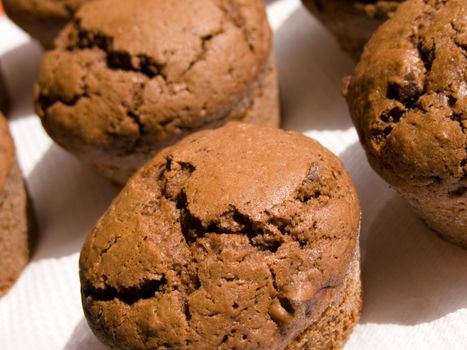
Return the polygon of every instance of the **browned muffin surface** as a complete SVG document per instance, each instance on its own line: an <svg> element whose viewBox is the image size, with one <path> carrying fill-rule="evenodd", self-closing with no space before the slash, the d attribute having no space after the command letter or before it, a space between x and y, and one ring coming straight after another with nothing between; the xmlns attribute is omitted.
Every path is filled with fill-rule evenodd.
<svg viewBox="0 0 467 350"><path fill-rule="evenodd" d="M21 173L17 164L15 156L15 148L9 132L7 122L0 112L0 296L7 292L16 280L23 269L29 260L31 253L31 242L30 231L28 225L29 205Z"/></svg>
<svg viewBox="0 0 467 350"><path fill-rule="evenodd" d="M449 239L467 244L467 100L466 96L467 66L466 50L467 26L467 6L464 0L439 1L431 0L411 0L403 4L390 20L379 29L369 43L348 85L346 94L351 114L372 165L387 181L398 189L414 206L430 225Z"/></svg>
<svg viewBox="0 0 467 350"><path fill-rule="evenodd" d="M264 7L263 1L219 0L162 1L142 0L99 0L83 6L58 38L56 49L45 55L35 90L36 109L46 129L53 139L115 181L121 183L158 150L199 129L220 126L228 120L243 120L278 125L277 86L274 61L271 56L271 34ZM261 103L264 108L254 108Z"/></svg>
<svg viewBox="0 0 467 350"><path fill-rule="evenodd" d="M7 122L2 114L0 114L0 151L0 188L4 188L6 183L8 179L9 174L12 167L15 162L15 154L14 145L9 131Z"/></svg>
<svg viewBox="0 0 467 350"><path fill-rule="evenodd" d="M358 318L360 307L360 287L358 255L358 241L360 210L358 198L350 178L339 160L315 141L298 134L250 124L231 123L219 129L194 133L174 146L163 150L134 176L90 234L81 252L80 271L84 312L93 331L105 343L120 349L176 348L181 349L298 349L309 342L317 348L328 348L330 344L341 345Z"/></svg>

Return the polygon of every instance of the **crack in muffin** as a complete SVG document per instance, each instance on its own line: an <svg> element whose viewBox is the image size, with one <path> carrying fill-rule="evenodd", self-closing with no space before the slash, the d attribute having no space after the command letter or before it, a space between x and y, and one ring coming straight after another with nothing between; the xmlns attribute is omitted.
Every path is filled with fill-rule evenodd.
<svg viewBox="0 0 467 350"><path fill-rule="evenodd" d="M467 181L467 109L466 105L467 77L466 39L467 27L467 9L463 1L411 0L377 31L369 43L352 77L347 79L344 90L352 117L371 164L377 172L407 198L427 223L446 238L462 245L467 245L467 199L466 195Z"/></svg>
<svg viewBox="0 0 467 350"><path fill-rule="evenodd" d="M216 130L199 132L189 136L174 146L162 151L133 177L88 237L79 256L83 306L87 320L94 332L105 344L121 349L166 349L170 348L189 349L235 348L252 349L323 349L341 346L358 318L361 307L358 244L360 209L357 195L350 178L337 158L316 142L301 135L256 125L230 123Z"/></svg>
<svg viewBox="0 0 467 350"><path fill-rule="evenodd" d="M239 1L192 0L185 2L139 0L135 1L125 0L114 4L115 0L100 0L83 6L57 40L57 48L45 55L35 90L36 109L48 133L61 145L89 163L106 176L119 183L124 183L131 174L157 151L198 129L217 127L229 120L263 123L277 127L279 120L276 73L271 51L271 34L262 1ZM172 23L168 18L177 18L177 24Z"/></svg>

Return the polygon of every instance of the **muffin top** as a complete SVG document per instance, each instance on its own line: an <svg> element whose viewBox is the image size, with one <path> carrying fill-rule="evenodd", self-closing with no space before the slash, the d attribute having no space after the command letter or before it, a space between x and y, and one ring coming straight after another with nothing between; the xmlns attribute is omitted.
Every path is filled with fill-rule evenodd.
<svg viewBox="0 0 467 350"><path fill-rule="evenodd" d="M8 178L10 174L11 169L14 163L15 151L13 142L9 131L7 122L5 118L0 111L0 192L2 192Z"/></svg>
<svg viewBox="0 0 467 350"><path fill-rule="evenodd" d="M422 184L436 182L444 179L465 177L467 169L467 60L466 56L467 34L467 8L464 0L439 1L431 0L410 0L401 5L392 18L382 25L369 42L353 75L344 88L351 115L373 166L392 184L411 182L415 184Z"/></svg>
<svg viewBox="0 0 467 350"><path fill-rule="evenodd" d="M352 181L339 160L317 142L299 134L251 124L229 123L220 129L197 132L161 152L134 175L89 236L81 252L80 269L84 310L93 329L104 342L121 348L144 349L178 349L231 348L281 349L320 316L332 298L332 291L343 284L344 277L355 254L359 230L360 206Z"/></svg>
<svg viewBox="0 0 467 350"><path fill-rule="evenodd" d="M170 144L179 136L226 118L228 112L253 90L253 86L266 64L270 51L271 35L262 0L192 0L182 1L160 0L98 0L83 5L56 41L56 49L45 55L35 90L36 108L48 130L58 142L65 138L68 146L87 144L91 153L96 147L122 154L152 146L156 143Z"/></svg>

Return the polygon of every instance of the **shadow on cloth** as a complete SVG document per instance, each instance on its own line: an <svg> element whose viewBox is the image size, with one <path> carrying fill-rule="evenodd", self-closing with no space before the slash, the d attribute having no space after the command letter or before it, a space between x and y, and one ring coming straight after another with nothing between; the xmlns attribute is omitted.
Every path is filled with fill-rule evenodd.
<svg viewBox="0 0 467 350"><path fill-rule="evenodd" d="M376 174L369 166L362 147L356 143L343 152L340 156L353 178L360 195L363 213L361 237L364 308L361 323L412 325L429 322L461 309L467 309L467 251L441 240L421 221L406 202L382 180Z"/></svg>
<svg viewBox="0 0 467 350"><path fill-rule="evenodd" d="M9 119L13 119L25 117L34 114L33 109L33 88L35 80L37 76L41 60L42 50L39 44L35 40L31 40L5 53L0 56L0 60L6 84L10 98L10 108L8 114Z"/></svg>
<svg viewBox="0 0 467 350"><path fill-rule="evenodd" d="M94 335L90 329L85 319L83 317L75 328L67 343L64 348L64 350L84 350L82 349L91 350L105 350L107 349Z"/></svg>
<svg viewBox="0 0 467 350"><path fill-rule="evenodd" d="M275 34L274 43L279 73L279 84L281 92L281 103L283 119L282 125L285 129L303 132L309 130L345 130L352 126L345 101L340 92L341 79L353 71L354 61L339 49L333 37L308 13L304 7L300 7L282 24Z"/></svg>
<svg viewBox="0 0 467 350"><path fill-rule="evenodd" d="M34 201L34 206L38 220L39 235L36 250L33 261L46 258L57 258L79 252L82 244L88 233L109 205L118 192L118 189L105 180L94 173L82 163L53 143L28 177L28 186Z"/></svg>
<svg viewBox="0 0 467 350"><path fill-rule="evenodd" d="M363 243L363 248L366 254L363 266L363 277L365 305L361 323L389 323L411 325L433 321L457 310L467 308L467 256L467 251L441 240L421 221L401 197L395 195L379 212L375 218L366 239Z"/></svg>

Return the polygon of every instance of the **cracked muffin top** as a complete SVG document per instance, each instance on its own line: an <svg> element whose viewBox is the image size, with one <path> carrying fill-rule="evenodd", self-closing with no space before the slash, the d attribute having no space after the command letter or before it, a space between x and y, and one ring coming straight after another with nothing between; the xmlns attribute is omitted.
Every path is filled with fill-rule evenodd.
<svg viewBox="0 0 467 350"><path fill-rule="evenodd" d="M15 151L13 142L10 135L7 122L5 118L0 111L0 191L3 191L5 185L8 178L10 174L11 169L14 163Z"/></svg>
<svg viewBox="0 0 467 350"><path fill-rule="evenodd" d="M89 152L97 151L95 147L121 154L153 148L154 143L170 144L182 135L225 118L232 109L253 92L254 84L266 66L271 47L271 35L262 0L196 0L182 1L160 0L98 0L83 5L73 19L56 40L56 48L45 55L35 89L36 109L48 131L56 141L71 147L89 147Z"/></svg>
<svg viewBox="0 0 467 350"><path fill-rule="evenodd" d="M134 175L89 236L82 249L80 259L80 274L85 315L97 336L107 344L118 348L145 349L213 349L282 349L296 336L320 317L332 298L333 290L341 286L355 253L358 239L360 212L359 201L350 177L336 157L317 142L297 133L249 124L229 123L222 128L194 133L175 145L162 151Z"/></svg>
<svg viewBox="0 0 467 350"><path fill-rule="evenodd" d="M467 42L467 8L465 0L411 0L401 5L392 18L382 25L369 42L352 77L345 82L344 90L352 117L373 166L392 184L410 182L414 184L425 184L447 179L460 179L466 176L467 168L467 62L466 54Z"/></svg>

